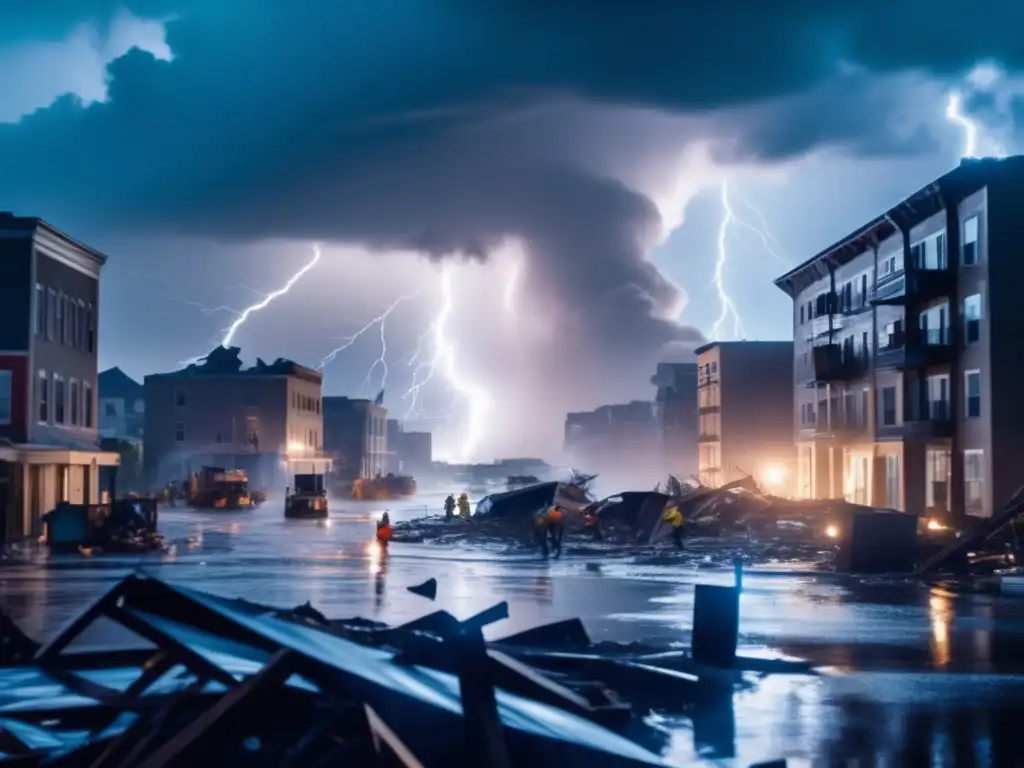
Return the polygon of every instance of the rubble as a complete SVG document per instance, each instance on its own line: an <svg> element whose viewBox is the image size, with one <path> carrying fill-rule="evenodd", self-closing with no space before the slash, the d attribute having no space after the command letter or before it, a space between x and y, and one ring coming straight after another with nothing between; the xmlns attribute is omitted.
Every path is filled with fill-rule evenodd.
<svg viewBox="0 0 1024 768"><path fill-rule="evenodd" d="M1015 499L1013 509L984 526L984 533L963 541L949 526L904 513L855 504L842 500L793 500L764 493L750 476L717 488L707 488L691 477L683 481L671 476L652 491L626 491L595 502L587 488L594 477L575 473L570 483L546 482L484 497L471 519L446 520L440 515L396 523L394 541L410 543L492 542L519 549L536 549L530 520L538 512L555 503L565 511L566 555L632 557L651 564L665 561L698 567L727 567L736 559L751 565L778 565L863 574L907 574L949 545L949 551L938 560L945 570L991 573L1013 563L1004 546L997 542L982 543L1024 510L1024 490ZM670 549L671 529L663 514L670 502L678 508L686 520L684 550ZM586 515L597 516L598 537L585 524ZM935 562L917 573L935 571Z"/></svg>
<svg viewBox="0 0 1024 768"><path fill-rule="evenodd" d="M158 514L156 499L134 497L118 499L110 504L79 504L61 503L43 517L44 533L43 538L52 551L79 551L87 555L101 552L124 553L143 552L163 548L163 538L157 531Z"/></svg>
<svg viewBox="0 0 1024 768"><path fill-rule="evenodd" d="M665 747L668 734L642 720L649 710L695 714L728 701L746 665L740 656L729 669L715 670L681 652L592 643L579 620L563 621L485 643L482 628L509 614L502 602L463 622L440 610L397 628L360 619L329 621L308 604L289 611L214 596L134 574L119 582L34 654L33 662L0 670L0 765L113 768L185 766L201 762L248 766L397 765L425 767L460 764L491 768L522 765L571 767L666 765L657 753ZM133 640L113 650L80 650L74 644L98 622L114 623ZM806 666L775 661L779 672L807 672ZM738 590L722 597L735 603ZM414 588L432 594L427 583Z"/></svg>

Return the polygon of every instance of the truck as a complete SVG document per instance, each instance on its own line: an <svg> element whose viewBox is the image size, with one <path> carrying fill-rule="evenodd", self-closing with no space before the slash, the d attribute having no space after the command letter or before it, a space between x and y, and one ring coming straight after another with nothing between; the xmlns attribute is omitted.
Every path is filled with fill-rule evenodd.
<svg viewBox="0 0 1024 768"><path fill-rule="evenodd" d="M236 510L253 508L254 503L248 487L248 477L245 471L220 467L204 466L198 471L192 474L189 481L188 506L197 509Z"/></svg>
<svg viewBox="0 0 1024 768"><path fill-rule="evenodd" d="M322 474L295 474L294 479L294 491L286 494L284 514L285 518L294 519L324 519L328 517L328 505L327 494L324 484L324 478Z"/></svg>

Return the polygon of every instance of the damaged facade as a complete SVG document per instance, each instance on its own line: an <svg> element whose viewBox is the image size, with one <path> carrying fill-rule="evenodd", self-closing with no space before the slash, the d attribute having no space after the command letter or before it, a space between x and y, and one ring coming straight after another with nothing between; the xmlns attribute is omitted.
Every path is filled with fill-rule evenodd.
<svg viewBox="0 0 1024 768"><path fill-rule="evenodd" d="M699 377L696 384L699 426L699 480L704 485L715 488L750 475L767 491L779 495L790 495L794 466L793 419L793 343L785 341L712 342L697 349Z"/></svg>
<svg viewBox="0 0 1024 768"><path fill-rule="evenodd" d="M568 413L565 420L564 449L573 461L593 472L608 475L641 467L656 467L656 476L661 474L661 461L654 405L647 401L633 401L626 404L601 406L593 411Z"/></svg>
<svg viewBox="0 0 1024 768"><path fill-rule="evenodd" d="M797 437L797 494L807 498L844 497L851 501L919 513L988 516L1008 499L1020 484L1024 455L1024 403L1018 395L1024 362L1019 353L1018 289L1021 271L1018 246L1024 237L1024 222L1018 213L1024 196L1024 156L1005 159L969 160L776 281L794 301L794 397Z"/></svg>
<svg viewBox="0 0 1024 768"><path fill-rule="evenodd" d="M144 465L147 481L154 489L170 481L179 481L204 466L220 466L246 470L252 487L265 488L289 486L294 473L323 472L328 463L323 454L323 418L321 402L321 373L282 358L269 365L259 360L254 367L243 369L238 348L217 348L201 362L175 372L146 376L145 385Z"/></svg>
<svg viewBox="0 0 1024 768"><path fill-rule="evenodd" d="M657 438L662 456L663 469L668 473L681 477L696 474L698 467L697 434L698 418L697 386L698 366L693 363L659 363L651 382L657 389L654 405L654 410Z"/></svg>
<svg viewBox="0 0 1024 768"><path fill-rule="evenodd" d="M0 302L0 452L0 539L15 539L41 533L41 517L61 501L96 503L100 499L99 466L117 466L118 454L99 450L96 415L99 278L107 257L64 234L41 219L0 212L0 256L3 260Z"/></svg>
<svg viewBox="0 0 1024 768"><path fill-rule="evenodd" d="M323 397L324 450L332 458L335 478L343 482L373 478L386 475L389 469L387 410L384 406L367 399L356 399L339 396Z"/></svg>

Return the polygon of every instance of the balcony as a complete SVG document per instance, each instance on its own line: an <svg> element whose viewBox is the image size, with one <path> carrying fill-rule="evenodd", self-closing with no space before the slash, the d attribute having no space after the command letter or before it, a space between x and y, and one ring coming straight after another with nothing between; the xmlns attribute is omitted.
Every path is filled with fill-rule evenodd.
<svg viewBox="0 0 1024 768"><path fill-rule="evenodd" d="M890 305L901 306L927 301L949 295L955 284L955 276L947 269L921 269L915 268L890 276L879 281L871 292L870 302L874 305Z"/></svg>
<svg viewBox="0 0 1024 768"><path fill-rule="evenodd" d="M721 409L721 405L709 405L707 406L702 406L698 407L698 415L708 415L713 414L720 413Z"/></svg>
<svg viewBox="0 0 1024 768"><path fill-rule="evenodd" d="M954 427L952 416L952 407L950 401L924 401L918 413L910 413L906 415L902 424L890 425L880 425L877 430L878 439L948 439L953 437Z"/></svg>
<svg viewBox="0 0 1024 768"><path fill-rule="evenodd" d="M830 424L826 423L817 423L808 430L809 436L815 440L832 439L842 442L855 442L862 438L870 440L867 436L867 425L854 419L848 421L844 419L837 419Z"/></svg>
<svg viewBox="0 0 1024 768"><path fill-rule="evenodd" d="M950 364L953 358L953 351L949 328L939 329L921 330L912 337L902 333L892 334L886 344L878 348L875 359L875 367L881 369L893 368L903 370Z"/></svg>
<svg viewBox="0 0 1024 768"><path fill-rule="evenodd" d="M720 442L720 436L715 432L710 432L706 431L698 433L697 440L698 443L705 443Z"/></svg>
<svg viewBox="0 0 1024 768"><path fill-rule="evenodd" d="M868 360L864 355L855 353L848 348L844 350L839 344L830 344L814 347L811 351L811 369L807 383L815 384L856 380L866 374L868 367Z"/></svg>

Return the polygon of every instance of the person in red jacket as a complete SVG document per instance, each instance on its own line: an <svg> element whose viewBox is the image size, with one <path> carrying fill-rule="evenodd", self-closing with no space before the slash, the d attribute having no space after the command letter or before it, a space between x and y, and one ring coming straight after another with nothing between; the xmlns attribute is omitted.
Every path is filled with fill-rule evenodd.
<svg viewBox="0 0 1024 768"><path fill-rule="evenodd" d="M385 545L388 544L392 536L392 528L389 517L389 513L385 511L380 521L378 521L376 529L376 536L378 542Z"/></svg>

